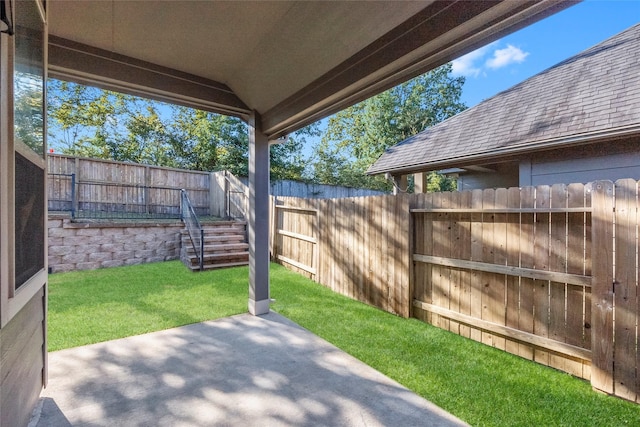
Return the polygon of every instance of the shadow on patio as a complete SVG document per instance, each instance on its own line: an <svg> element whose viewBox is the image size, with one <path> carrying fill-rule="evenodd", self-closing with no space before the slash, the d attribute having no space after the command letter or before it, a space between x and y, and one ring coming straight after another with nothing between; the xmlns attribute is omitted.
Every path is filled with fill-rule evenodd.
<svg viewBox="0 0 640 427"><path fill-rule="evenodd" d="M278 314L271 313L261 317L241 315L128 338L54 352L49 354L49 383L30 426L127 425L182 426L237 425L294 426L423 425L442 426L465 425L454 417L349 355Z"/></svg>

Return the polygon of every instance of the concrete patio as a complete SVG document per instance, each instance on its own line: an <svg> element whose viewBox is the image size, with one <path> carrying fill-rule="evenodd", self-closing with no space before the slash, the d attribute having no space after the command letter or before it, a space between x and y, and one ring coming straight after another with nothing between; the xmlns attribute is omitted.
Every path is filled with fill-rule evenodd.
<svg viewBox="0 0 640 427"><path fill-rule="evenodd" d="M90 426L426 426L458 426L464 423L375 370L278 314L271 313L258 317L243 315L107 342L49 353L49 381L29 427Z"/></svg>

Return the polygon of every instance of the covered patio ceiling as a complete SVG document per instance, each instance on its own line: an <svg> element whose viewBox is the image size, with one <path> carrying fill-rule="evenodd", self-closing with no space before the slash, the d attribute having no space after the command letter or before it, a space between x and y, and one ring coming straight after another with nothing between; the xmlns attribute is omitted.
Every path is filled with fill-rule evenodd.
<svg viewBox="0 0 640 427"><path fill-rule="evenodd" d="M575 2L556 0L529 1L517 0L487 1L297 1L76 1L52 0L47 2L49 26L49 74L53 77L241 117L249 123L249 209L248 216L249 270L249 313L258 315L269 313L269 143L320 119L425 72L506 34L567 7Z"/></svg>
<svg viewBox="0 0 640 427"><path fill-rule="evenodd" d="M78 1L52 0L47 3L49 22L49 76L247 118L255 112L261 117L262 131L269 139L275 139L447 62L463 54L571 5L574 1L549 0L537 1L510 0L494 1L177 1Z"/></svg>

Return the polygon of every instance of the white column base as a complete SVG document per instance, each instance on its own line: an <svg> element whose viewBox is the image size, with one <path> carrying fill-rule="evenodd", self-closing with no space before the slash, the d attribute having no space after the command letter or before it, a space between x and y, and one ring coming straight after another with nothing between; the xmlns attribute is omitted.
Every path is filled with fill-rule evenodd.
<svg viewBox="0 0 640 427"><path fill-rule="evenodd" d="M248 309L250 313L255 316L266 314L270 312L270 299L261 300L259 301L255 301L249 298L248 305Z"/></svg>

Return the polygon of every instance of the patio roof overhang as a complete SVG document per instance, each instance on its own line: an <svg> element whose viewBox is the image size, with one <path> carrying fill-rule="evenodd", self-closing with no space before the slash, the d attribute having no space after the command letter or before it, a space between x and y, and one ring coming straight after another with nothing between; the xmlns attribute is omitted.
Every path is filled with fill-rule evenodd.
<svg viewBox="0 0 640 427"><path fill-rule="evenodd" d="M528 1L377 1L373 2L325 1L111 1L96 2L56 0L49 2L49 73L52 77L74 81L246 118L254 111L261 115L263 131L270 139L275 139L425 72L493 40L575 3L558 0Z"/></svg>
<svg viewBox="0 0 640 427"><path fill-rule="evenodd" d="M49 35L49 76L241 117L249 123L249 179L250 209L248 221L249 251L249 310L253 315L269 312L269 142L436 67L518 29L574 4L575 0L375 1L159 1L79 1L54 0L47 2Z"/></svg>

